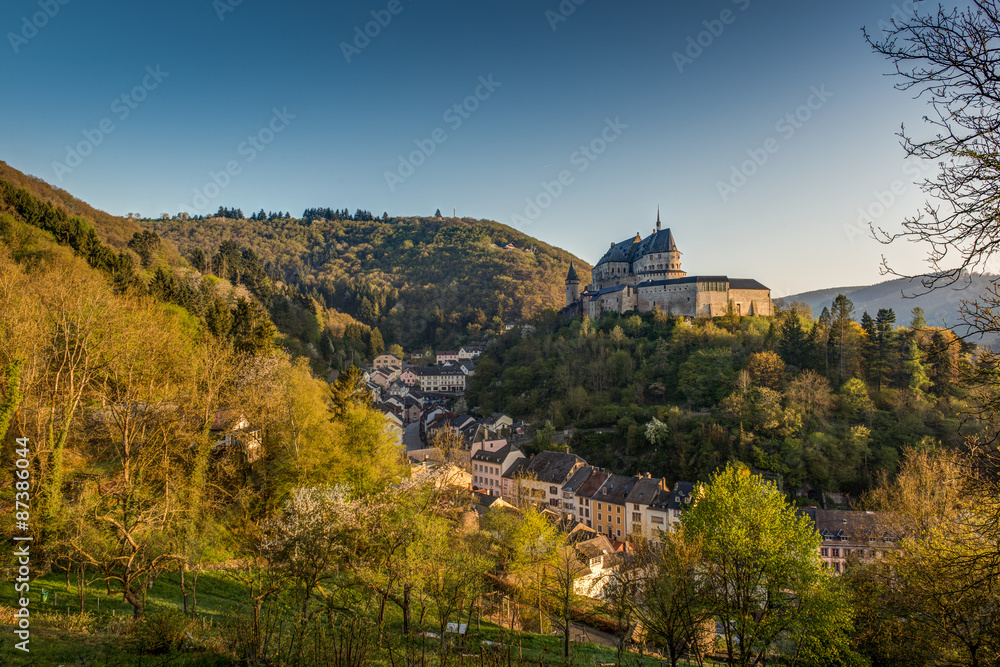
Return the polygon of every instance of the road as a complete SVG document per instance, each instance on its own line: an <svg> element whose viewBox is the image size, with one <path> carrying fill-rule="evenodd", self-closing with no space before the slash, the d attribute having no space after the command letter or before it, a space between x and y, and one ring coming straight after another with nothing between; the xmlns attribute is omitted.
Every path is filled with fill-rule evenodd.
<svg viewBox="0 0 1000 667"><path fill-rule="evenodd" d="M414 422L404 427L403 442L404 442L406 451L411 451L424 448L425 446L419 438L419 422Z"/></svg>

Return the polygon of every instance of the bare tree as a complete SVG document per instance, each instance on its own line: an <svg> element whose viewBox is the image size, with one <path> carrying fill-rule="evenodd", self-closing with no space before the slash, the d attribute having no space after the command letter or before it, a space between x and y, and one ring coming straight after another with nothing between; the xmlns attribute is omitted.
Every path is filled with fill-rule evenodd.
<svg viewBox="0 0 1000 667"><path fill-rule="evenodd" d="M902 127L899 135L907 156L939 163L938 174L921 182L922 190L941 204L927 202L922 212L904 222L904 232L892 234L879 230L878 236L886 243L901 239L927 244L930 272L920 280L925 289L953 284L967 272L980 269L1000 247L1000 95L1000 52L994 47L1000 36L1000 6L996 0L973 0L967 8L947 10L942 6L928 13L915 10L911 18L893 20L880 38L864 32L870 46L893 63L899 83L895 87L927 100L932 112L924 118L933 133L927 138L916 138ZM886 272L899 275L883 262Z"/></svg>

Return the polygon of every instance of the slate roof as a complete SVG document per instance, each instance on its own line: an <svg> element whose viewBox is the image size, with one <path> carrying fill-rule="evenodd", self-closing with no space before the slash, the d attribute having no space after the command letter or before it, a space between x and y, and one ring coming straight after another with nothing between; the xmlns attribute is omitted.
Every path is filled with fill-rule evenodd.
<svg viewBox="0 0 1000 667"><path fill-rule="evenodd" d="M583 497L593 497L610 475L606 472L602 471L594 471L576 492L576 495Z"/></svg>
<svg viewBox="0 0 1000 667"><path fill-rule="evenodd" d="M577 465L585 462L577 455L562 452L544 451L535 456L527 466L527 472L534 475L537 481L550 484L564 484L572 473Z"/></svg>
<svg viewBox="0 0 1000 667"><path fill-rule="evenodd" d="M627 240L613 245L598 262L596 266L611 262L633 262L643 256L655 253L678 252L671 230L667 228L658 231L643 239L638 235Z"/></svg>
<svg viewBox="0 0 1000 667"><path fill-rule="evenodd" d="M814 522L817 532L823 537L824 541L869 541L873 539L883 540L889 538L884 533L884 527L878 526L878 515L870 512L842 510L826 510L813 507L798 510L798 514L808 516Z"/></svg>
<svg viewBox="0 0 1000 667"><path fill-rule="evenodd" d="M762 290L768 290L768 288L756 280L752 279L730 279L730 289Z"/></svg>
<svg viewBox="0 0 1000 667"><path fill-rule="evenodd" d="M637 481L626 498L626 502L641 505L649 505L659 493L662 480L658 478L642 478Z"/></svg>
<svg viewBox="0 0 1000 667"><path fill-rule="evenodd" d="M668 490L664 490L660 489L654 498L649 504L650 509L665 511L669 509L673 496L672 492Z"/></svg>
<svg viewBox="0 0 1000 667"><path fill-rule="evenodd" d="M566 283L575 282L581 282L575 269L573 261L571 262L568 273L566 279Z"/></svg>
<svg viewBox="0 0 1000 667"><path fill-rule="evenodd" d="M421 367L415 366L408 369L418 376L458 375L465 375L460 369L453 367L443 366Z"/></svg>
<svg viewBox="0 0 1000 667"><path fill-rule="evenodd" d="M508 470L501 475L502 478L506 478L513 479L520 475L527 467L529 463L529 459L526 457L517 459L508 469Z"/></svg>
<svg viewBox="0 0 1000 667"><path fill-rule="evenodd" d="M570 479L562 486L562 490L565 491L577 492L580 487L581 487L594 472L593 466L585 465L576 471Z"/></svg>
<svg viewBox="0 0 1000 667"><path fill-rule="evenodd" d="M594 537L577 543L576 548L582 555L588 558L595 558L604 555L612 555L616 553L615 549L610 540L602 534L598 534Z"/></svg>
<svg viewBox="0 0 1000 667"><path fill-rule="evenodd" d="M694 491L694 484L689 482L676 482L671 492L669 508L679 510L689 506L689 501Z"/></svg>
<svg viewBox="0 0 1000 667"><path fill-rule="evenodd" d="M626 286L625 284L620 284L614 286L602 289L596 292L588 292L588 297L589 295L593 300L602 295L615 292L624 290Z"/></svg>
<svg viewBox="0 0 1000 667"><path fill-rule="evenodd" d="M594 500L612 503L622 505L626 502L627 497L640 478L620 475L611 475L598 491L593 497Z"/></svg>
<svg viewBox="0 0 1000 667"><path fill-rule="evenodd" d="M511 452L520 452L519 448L513 445L509 444L493 452L489 452L484 449L480 449L471 457L473 461L481 461L490 463L501 464Z"/></svg>

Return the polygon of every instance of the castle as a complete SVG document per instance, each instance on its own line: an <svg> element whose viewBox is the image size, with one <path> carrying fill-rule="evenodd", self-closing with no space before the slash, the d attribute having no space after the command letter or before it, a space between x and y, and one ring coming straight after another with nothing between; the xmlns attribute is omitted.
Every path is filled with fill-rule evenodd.
<svg viewBox="0 0 1000 667"><path fill-rule="evenodd" d="M644 312L658 307L669 314L691 317L700 316L720 316L726 314L731 302L738 315L770 316L774 313L769 289L754 279L731 279L725 276L688 276L681 268L681 254L669 229L662 229L658 210L655 230L645 240L637 233L635 237L619 243L614 243L592 270L591 283L582 293L580 289L581 282L572 262L566 280L566 307L563 312L571 315L597 317L604 311L623 313L634 310Z"/></svg>

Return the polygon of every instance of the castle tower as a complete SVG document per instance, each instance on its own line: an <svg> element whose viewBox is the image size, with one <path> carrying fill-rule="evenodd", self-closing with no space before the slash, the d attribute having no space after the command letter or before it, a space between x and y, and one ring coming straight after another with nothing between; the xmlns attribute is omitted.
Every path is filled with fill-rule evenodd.
<svg viewBox="0 0 1000 667"><path fill-rule="evenodd" d="M580 299L580 282L572 260L566 279L566 304L568 307Z"/></svg>

